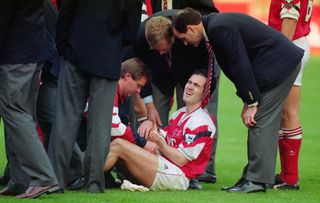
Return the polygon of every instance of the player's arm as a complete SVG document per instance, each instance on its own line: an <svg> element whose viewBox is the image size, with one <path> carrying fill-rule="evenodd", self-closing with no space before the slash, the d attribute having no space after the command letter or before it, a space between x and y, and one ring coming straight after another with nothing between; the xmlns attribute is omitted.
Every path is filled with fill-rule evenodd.
<svg viewBox="0 0 320 203"><path fill-rule="evenodd" d="M188 160L179 150L168 145L162 137L158 133L154 132L153 131L151 138L150 136L150 140L154 142L158 145L159 149L160 152L172 162L177 165L180 166L184 166L187 162L188 164Z"/></svg>
<svg viewBox="0 0 320 203"><path fill-rule="evenodd" d="M292 40L296 29L297 21L297 20L290 18L284 18L282 22L282 27L281 32L290 40Z"/></svg>
<svg viewBox="0 0 320 203"><path fill-rule="evenodd" d="M281 31L288 39L292 40L296 29L298 18L299 20L300 12L299 14L300 8L300 4L301 4L300 0L293 0L295 1L289 0L282 0L282 7L281 11L280 16L282 20L282 24Z"/></svg>

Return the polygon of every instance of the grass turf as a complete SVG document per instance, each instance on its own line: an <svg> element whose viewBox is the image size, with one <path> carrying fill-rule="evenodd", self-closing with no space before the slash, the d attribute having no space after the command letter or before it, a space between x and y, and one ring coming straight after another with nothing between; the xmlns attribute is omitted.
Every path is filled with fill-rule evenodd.
<svg viewBox="0 0 320 203"><path fill-rule="evenodd" d="M303 83L301 109L301 120L303 128L304 137L300 155L300 175L301 191L284 191L270 190L266 193L248 194L230 194L220 190L221 187L231 185L235 183L241 175L242 169L246 163L246 129L243 125L240 118L240 114L242 106L241 101L235 94L235 89L230 81L223 76L221 79L219 98L219 138L216 159L218 183L214 184L203 184L203 190L199 191L177 191L155 192L139 193L141 192L127 192L116 189L107 190L102 194L89 194L83 191L77 192L66 191L65 194L60 194L44 195L40 198L31 201L56 202L142 202L198 202L269 202L320 202L320 143L318 127L319 123L318 117L320 114L320 85L319 81L320 71L320 57L312 57L305 71ZM4 146L3 127L0 123L0 151L0 175L2 175L6 160ZM16 200L12 197L0 197L0 202L29 201L27 200ZM279 163L276 170L279 171Z"/></svg>

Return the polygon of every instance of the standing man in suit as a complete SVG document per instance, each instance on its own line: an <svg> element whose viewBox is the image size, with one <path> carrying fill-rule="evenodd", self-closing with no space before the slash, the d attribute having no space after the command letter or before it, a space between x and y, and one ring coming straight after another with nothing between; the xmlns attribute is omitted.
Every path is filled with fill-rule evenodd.
<svg viewBox="0 0 320 203"><path fill-rule="evenodd" d="M53 164L60 185L63 189L65 185L66 172L70 164L72 151L76 138L80 123L80 116L85 107L87 100L89 100L87 131L87 148L85 154L85 166L84 171L87 181L87 192L104 192L105 186L103 168L105 160L109 150L110 134L113 103L117 88L117 82L120 76L121 58L121 53L123 46L130 44L134 39L140 23L142 1L138 0L103 1L75 0L64 0L62 3L57 25L57 45L59 54L64 56L63 68L60 71L57 94L56 113L53 123L53 127L49 144L49 156Z"/></svg>
<svg viewBox="0 0 320 203"><path fill-rule="evenodd" d="M300 69L300 62L303 55L303 50L295 46L285 37L276 31L260 22L246 15L235 13L215 14L211 14L202 18L200 13L190 8L187 8L178 13L173 20L173 32L176 37L182 40L187 44L198 46L201 40L205 39L209 46L211 46L215 52L217 60L226 76L233 82L237 90L237 94L244 102L241 116L244 124L248 129L248 164L244 169L242 177L234 187L226 188L228 192L254 192L265 191L265 184L273 184L274 180L277 146L277 132L279 128L281 111L292 84Z"/></svg>
<svg viewBox="0 0 320 203"><path fill-rule="evenodd" d="M34 198L39 196L44 193L54 191L58 189L57 182L53 169L36 131L35 118L35 108L37 92L39 74L44 62L47 59L50 46L54 44L47 34L44 22L43 7L43 0L3 0L0 4L0 79L1 83L0 88L0 114L2 115L6 132L6 142L10 167L10 180L6 188L0 192L0 195L17 195L16 198Z"/></svg>

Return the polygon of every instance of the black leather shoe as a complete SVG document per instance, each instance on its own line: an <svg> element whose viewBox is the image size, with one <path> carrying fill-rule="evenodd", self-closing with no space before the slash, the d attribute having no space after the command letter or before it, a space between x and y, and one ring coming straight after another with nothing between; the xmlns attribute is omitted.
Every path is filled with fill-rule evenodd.
<svg viewBox="0 0 320 203"><path fill-rule="evenodd" d="M5 176L1 176L0 179L0 185L7 185L10 179L9 177Z"/></svg>
<svg viewBox="0 0 320 203"><path fill-rule="evenodd" d="M273 189L289 190L298 190L300 189L299 182L299 181L296 183L292 185L290 185L282 180L281 176L278 173L275 177L275 184L273 185Z"/></svg>
<svg viewBox="0 0 320 203"><path fill-rule="evenodd" d="M201 190L202 188L202 187L197 179L191 179L189 183L189 189L194 189Z"/></svg>
<svg viewBox="0 0 320 203"><path fill-rule="evenodd" d="M111 172L106 172L104 173L105 179L105 188L120 188L122 183L123 182L119 179L115 179L112 175Z"/></svg>
<svg viewBox="0 0 320 203"><path fill-rule="evenodd" d="M265 184L255 183L251 181L246 180L240 185L236 187L231 188L226 192L239 193L247 193L262 192L266 192Z"/></svg>
<svg viewBox="0 0 320 203"><path fill-rule="evenodd" d="M283 184L278 184L273 186L274 189L289 190L299 190L300 188L299 184L297 183L293 185L290 185L286 183L281 183Z"/></svg>
<svg viewBox="0 0 320 203"><path fill-rule="evenodd" d="M216 177L215 175L207 174L203 174L197 178L199 180L197 181L208 183L212 183L212 184L216 183Z"/></svg>
<svg viewBox="0 0 320 203"><path fill-rule="evenodd" d="M14 181L9 180L7 185L4 189L0 191L0 195L9 196L15 196L21 194L25 192L27 188L28 187L20 184L19 184L12 182Z"/></svg>
<svg viewBox="0 0 320 203"><path fill-rule="evenodd" d="M19 195L23 193L23 191L20 191L14 190L8 187L5 187L4 189L0 191L0 195L7 196L15 196Z"/></svg>
<svg viewBox="0 0 320 203"><path fill-rule="evenodd" d="M83 176L79 176L81 177L76 178L73 182L69 183L67 187L70 190L78 190L84 187L86 183L86 178Z"/></svg>
<svg viewBox="0 0 320 203"><path fill-rule="evenodd" d="M51 185L49 186L31 186L22 194L16 196L16 198L21 199L37 198L38 197L44 194L49 194L53 193L58 190L60 190L60 187L57 185Z"/></svg>
<svg viewBox="0 0 320 203"><path fill-rule="evenodd" d="M245 179L244 178L240 178L233 186L225 187L221 188L221 190L226 191L232 188L238 187L245 182Z"/></svg>

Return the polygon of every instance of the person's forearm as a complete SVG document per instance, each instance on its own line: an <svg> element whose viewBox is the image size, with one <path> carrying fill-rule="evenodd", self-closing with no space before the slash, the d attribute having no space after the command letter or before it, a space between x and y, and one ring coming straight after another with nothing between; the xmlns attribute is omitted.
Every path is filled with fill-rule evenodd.
<svg viewBox="0 0 320 203"><path fill-rule="evenodd" d="M288 39L292 41L293 37L295 33L297 22L295 19L289 18L284 18L282 22L282 26L281 31Z"/></svg>
<svg viewBox="0 0 320 203"><path fill-rule="evenodd" d="M159 151L172 162L177 165L180 166L184 166L188 161L183 155L183 154L178 151L178 149L172 147L165 143L165 141L159 141L157 143L159 147Z"/></svg>

